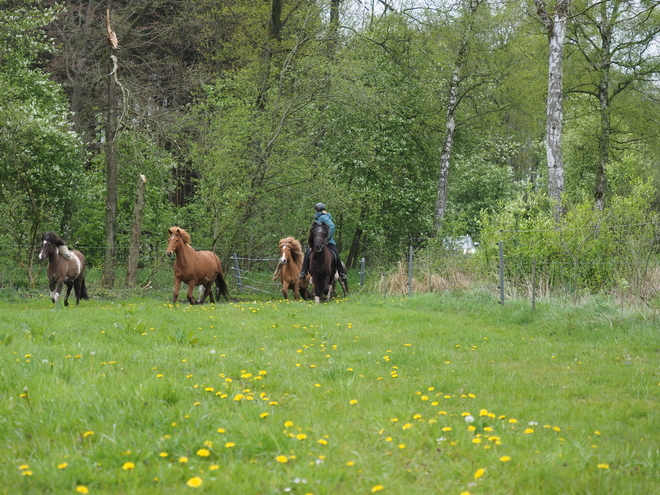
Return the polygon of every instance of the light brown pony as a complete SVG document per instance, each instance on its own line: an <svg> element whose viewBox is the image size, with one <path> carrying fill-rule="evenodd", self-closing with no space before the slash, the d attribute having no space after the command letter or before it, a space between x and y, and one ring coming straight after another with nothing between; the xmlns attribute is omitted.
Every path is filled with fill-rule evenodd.
<svg viewBox="0 0 660 495"><path fill-rule="evenodd" d="M299 241L292 237L287 237L279 241L279 248L280 256L278 264L273 276L273 280L280 280L282 284L281 291L285 299L288 299L288 289L293 290L294 297L297 302L301 296L304 300L308 299L307 290L310 279L308 274L304 281L298 278L301 271L304 254Z"/></svg>
<svg viewBox="0 0 660 495"><path fill-rule="evenodd" d="M191 237L185 230L175 226L168 229L169 237L166 253L169 257L176 253L176 259L174 265L174 283L173 304L177 302L181 281L185 282L188 286L187 298L191 305L203 303L208 296L213 304L214 301L212 290L214 281L217 287L216 296L217 300L222 295L229 301L229 295L226 283L223 275L221 263L216 254L210 251L197 251L190 246ZM200 289L200 298L197 302L193 297L194 288L198 285L204 286L203 295Z"/></svg>
<svg viewBox="0 0 660 495"><path fill-rule="evenodd" d="M39 256L40 261L46 258L49 259L47 273L49 282L50 294L50 298L55 305L59 300L63 284L67 286L67 290L64 301L64 305L68 307L68 299L72 288L74 288L76 299L76 305L79 304L80 299L89 299L85 284L85 259L82 253L76 250L69 250L62 239L52 232L47 232L42 234L42 247Z"/></svg>

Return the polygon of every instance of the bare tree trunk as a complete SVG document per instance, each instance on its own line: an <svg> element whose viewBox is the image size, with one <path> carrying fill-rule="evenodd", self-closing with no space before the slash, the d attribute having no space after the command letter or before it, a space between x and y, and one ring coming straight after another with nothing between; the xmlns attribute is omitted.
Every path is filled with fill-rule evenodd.
<svg viewBox="0 0 660 495"><path fill-rule="evenodd" d="M447 106L447 110L445 130L445 136L440 163L440 174L437 191L437 196L434 223L434 228L437 233L440 228L446 212L446 201L449 170L456 124L455 121L455 115L458 104L458 85L460 80L458 66L455 70L450 86L449 99Z"/></svg>
<svg viewBox="0 0 660 495"><path fill-rule="evenodd" d="M140 242L145 202L145 189L146 179L144 175L138 175L136 199L134 209L134 217L131 238L131 243L129 249L128 264L126 276L126 287L135 287L137 280L137 271L140 248Z"/></svg>
<svg viewBox="0 0 660 495"><path fill-rule="evenodd" d="M467 26L462 33L460 46L458 51L453 74L450 84L446 114L445 137L440 162L440 169L434 220L434 229L437 234L446 215L446 203L448 186L449 170L453 148L456 125L456 112L460 102L459 88L467 60L469 46L477 9L482 4L482 0L468 0L467 5L468 9L465 15L469 16Z"/></svg>
<svg viewBox="0 0 660 495"><path fill-rule="evenodd" d="M111 53L109 62L108 85L108 110L106 130L106 161L107 169L106 182L107 190L105 220L105 256L102 280L103 287L113 287L115 276L115 231L117 211L117 184L118 168L116 154L117 104L117 88L116 82L117 58L115 54L117 48L115 36L115 43L111 42L113 33L110 23L110 14L108 9L107 18L108 37L111 47Z"/></svg>
<svg viewBox="0 0 660 495"><path fill-rule="evenodd" d="M563 108L563 55L567 21L570 4L570 0L557 0L553 12L548 13L544 0L536 0L537 11L547 31L549 43L548 68L548 89L546 113L546 152L548 168L548 192L550 197L554 202L554 215L557 222L563 214L561 200L564 190L564 166L561 146L562 140Z"/></svg>
<svg viewBox="0 0 660 495"><path fill-rule="evenodd" d="M601 39L600 76L598 91L601 131L594 200L596 210L603 211L607 184L607 167L609 163L610 136L611 132L610 113L610 100L609 96L612 34L613 28L607 13L607 5L603 4L600 8L599 31ZM615 2L613 16L614 19L618 10L619 2Z"/></svg>

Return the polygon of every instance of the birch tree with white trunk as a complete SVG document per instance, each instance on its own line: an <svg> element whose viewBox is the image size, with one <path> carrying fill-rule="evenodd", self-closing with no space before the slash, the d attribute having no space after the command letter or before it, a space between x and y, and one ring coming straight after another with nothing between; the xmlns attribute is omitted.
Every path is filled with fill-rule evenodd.
<svg viewBox="0 0 660 495"><path fill-rule="evenodd" d="M564 180L565 173L562 152L563 96L563 68L564 48L569 10L570 6L570 0L556 0L552 9L548 8L544 0L535 0L538 14L547 32L549 45L548 60L548 89L546 109L546 137L545 141L548 172L548 195L554 202L554 208L555 220L559 220L562 214L561 198L565 187Z"/></svg>

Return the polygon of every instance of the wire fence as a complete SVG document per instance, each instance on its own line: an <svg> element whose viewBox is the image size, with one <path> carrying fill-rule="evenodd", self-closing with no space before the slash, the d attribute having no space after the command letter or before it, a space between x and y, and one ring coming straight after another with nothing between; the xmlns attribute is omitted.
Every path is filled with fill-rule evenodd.
<svg viewBox="0 0 660 495"><path fill-rule="evenodd" d="M660 257L658 253L659 223L644 223L609 226L598 231L592 228L510 230L475 236L474 249L469 251L434 238L410 238L407 251L401 254L398 263L370 265L368 252L361 257L359 265L349 272L352 286L386 294L407 294L479 287L489 290L502 303L511 298L528 298L533 302L538 298L562 296L576 300L585 294L603 292L620 296L632 296L648 301L660 294ZM233 254L223 264L230 288L240 293L252 293L278 297L282 285L272 279L279 260L275 257ZM172 260L165 255L161 246L146 245L141 248L138 270L137 287L172 289ZM27 267L6 257L0 257L0 288L19 288L28 286ZM128 248L115 249L116 268L115 287L123 286ZM34 260L32 266L35 286L46 287L46 262ZM106 246L73 246L94 259L103 259ZM592 244L608 236L616 250L594 249ZM90 282L100 284L101 265L91 266ZM556 239L560 239L552 249L544 245L545 239ZM17 251L17 246L0 246L2 252Z"/></svg>

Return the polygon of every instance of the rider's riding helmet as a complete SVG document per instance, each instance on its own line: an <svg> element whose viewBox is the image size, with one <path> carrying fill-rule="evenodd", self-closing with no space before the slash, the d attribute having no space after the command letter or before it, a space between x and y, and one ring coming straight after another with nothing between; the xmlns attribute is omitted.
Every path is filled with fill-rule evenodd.
<svg viewBox="0 0 660 495"><path fill-rule="evenodd" d="M315 211L318 212L324 211L326 208L326 206L322 203L317 203L315 206Z"/></svg>

